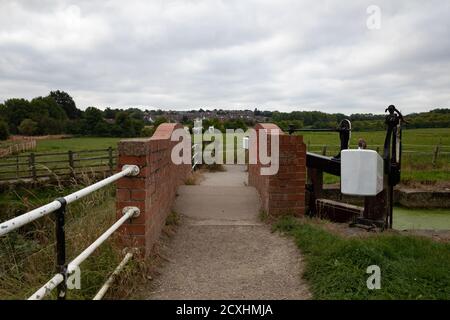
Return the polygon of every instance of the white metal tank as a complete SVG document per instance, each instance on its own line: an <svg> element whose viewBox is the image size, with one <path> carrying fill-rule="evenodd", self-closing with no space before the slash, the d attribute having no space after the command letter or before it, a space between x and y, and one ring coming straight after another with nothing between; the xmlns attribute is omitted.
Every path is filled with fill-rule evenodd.
<svg viewBox="0 0 450 320"><path fill-rule="evenodd" d="M351 150L343 150L341 153L341 192L347 195L370 196L375 196L383 190L383 178L384 174L383 165L383 160L377 152L372 150L358 149L353 149Z"/></svg>

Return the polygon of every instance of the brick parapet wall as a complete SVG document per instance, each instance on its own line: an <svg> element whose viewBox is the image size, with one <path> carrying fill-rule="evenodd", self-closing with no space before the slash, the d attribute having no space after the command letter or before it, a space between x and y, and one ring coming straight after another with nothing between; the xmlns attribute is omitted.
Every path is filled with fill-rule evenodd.
<svg viewBox="0 0 450 320"><path fill-rule="evenodd" d="M119 170L124 165L137 165L140 169L140 175L133 177L124 177L117 182L116 200L117 218L121 217L123 208L127 206L137 206L141 211L140 216L128 222L121 227L121 239L124 246L141 248L145 254L149 253L160 234L175 198L178 186L182 184L190 173L191 166L187 164L175 165L171 160L172 147L179 142L169 140L174 129L182 128L181 124L165 123L159 126L151 138L126 139L119 142L118 151L119 151L118 164Z"/></svg>
<svg viewBox="0 0 450 320"><path fill-rule="evenodd" d="M299 216L305 215L305 194L306 172L306 147L303 141L303 137L298 135L291 136L284 133L275 124L268 123L255 125L256 135L256 139L251 139L250 143L250 147L257 151L260 144L259 137L259 131L264 130L268 133L267 146L270 151L270 144L272 140L273 130L278 130L279 142L279 169L276 175L261 175L261 169L264 165L260 163L259 156L256 164L249 164L249 185L254 186L258 191L260 195L262 208L265 212L271 215L293 214Z"/></svg>

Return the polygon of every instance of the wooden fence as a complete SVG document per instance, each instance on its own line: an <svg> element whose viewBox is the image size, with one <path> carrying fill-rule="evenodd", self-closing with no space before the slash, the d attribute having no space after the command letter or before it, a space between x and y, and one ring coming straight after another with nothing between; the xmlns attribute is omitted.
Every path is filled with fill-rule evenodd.
<svg viewBox="0 0 450 320"><path fill-rule="evenodd" d="M36 180L40 178L63 177L76 177L82 174L95 174L104 173L111 174L115 171L116 157L116 150L112 148L106 149L74 151L48 153L30 153L26 155L18 155L0 159L0 181L28 179Z"/></svg>
<svg viewBox="0 0 450 320"><path fill-rule="evenodd" d="M1 148L0 151L0 158L1 158L14 154L28 151L33 150L36 148L36 140L32 140L24 142L13 144L7 147Z"/></svg>

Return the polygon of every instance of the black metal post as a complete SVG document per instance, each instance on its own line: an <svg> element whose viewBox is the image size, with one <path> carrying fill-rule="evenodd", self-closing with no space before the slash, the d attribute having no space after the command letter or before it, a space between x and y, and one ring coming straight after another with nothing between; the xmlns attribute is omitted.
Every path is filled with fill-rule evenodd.
<svg viewBox="0 0 450 320"><path fill-rule="evenodd" d="M66 298L67 287L66 283L67 279L66 253L65 238L65 216L67 203L64 198L55 199L61 203L61 207L55 212L56 224L56 244L57 266L57 272L63 275L64 279L62 283L57 286L57 300L65 300Z"/></svg>
<svg viewBox="0 0 450 320"><path fill-rule="evenodd" d="M387 132L385 140L383 157L384 161L384 165L385 177L387 174L388 182L388 196L389 203L387 207L386 220L386 228L393 228L393 212L394 190L394 186L400 182L401 168L401 163L402 145L401 143L402 123L406 123L403 118L402 114L396 109L394 105L390 105L385 111L390 113L386 117L385 122L387 125Z"/></svg>

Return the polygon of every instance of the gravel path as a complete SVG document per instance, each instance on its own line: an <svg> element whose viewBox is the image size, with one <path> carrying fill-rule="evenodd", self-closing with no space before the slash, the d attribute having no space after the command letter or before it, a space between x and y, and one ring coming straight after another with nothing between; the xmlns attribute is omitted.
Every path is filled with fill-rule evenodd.
<svg viewBox="0 0 450 320"><path fill-rule="evenodd" d="M246 185L247 176L242 166L227 166L227 172L206 173L200 186L182 186L179 190L179 195L175 204L175 211L182 216L182 222L173 238L167 243L167 254L168 262L164 264L160 274L152 283L147 299L309 299L310 295L306 284L301 278L302 260L298 250L291 240L271 232L268 226L258 220L259 198L255 189Z"/></svg>

